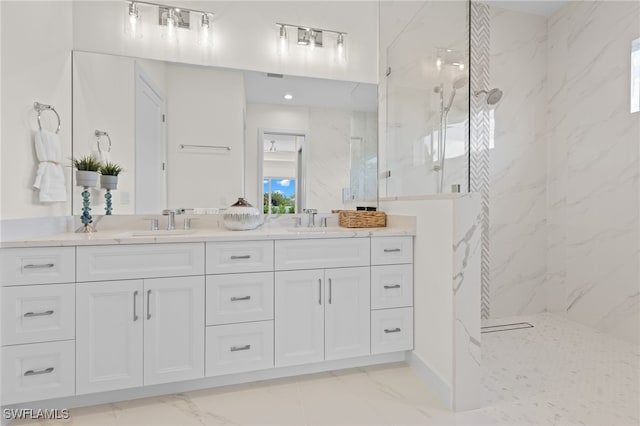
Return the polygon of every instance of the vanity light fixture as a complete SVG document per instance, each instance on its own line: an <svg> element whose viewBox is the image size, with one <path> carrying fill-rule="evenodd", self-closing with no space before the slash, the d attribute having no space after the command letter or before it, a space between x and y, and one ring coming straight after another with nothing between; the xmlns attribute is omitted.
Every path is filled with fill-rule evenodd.
<svg viewBox="0 0 640 426"><path fill-rule="evenodd" d="M314 50L316 48L322 48L325 44L325 38L327 34L334 34L336 37L336 58L338 58L338 62L344 62L346 59L346 51L345 38L346 32L290 24L277 22L276 24L279 29L279 33L278 42L288 45L286 29L287 27L294 28L297 32L297 45L302 46L307 46L310 50ZM282 48L277 49L282 52Z"/></svg>
<svg viewBox="0 0 640 426"><path fill-rule="evenodd" d="M126 0L127 6L125 17L125 33L129 35L133 38L141 38L142 34L141 30L142 16L141 9L145 8L156 9L158 18L156 23L163 27L162 34L162 38L172 43L177 41L178 37L178 29L192 30L191 19L192 14L200 15L200 19L197 22L197 31L197 43L208 48L213 45L213 38L211 21L214 14L211 12L185 8L145 1L138 1Z"/></svg>
<svg viewBox="0 0 640 426"><path fill-rule="evenodd" d="M288 37L287 33L286 28L284 25L280 25L278 37L278 53L282 55L286 54L288 51Z"/></svg>
<svg viewBox="0 0 640 426"><path fill-rule="evenodd" d="M128 9L125 15L125 33L132 38L142 38L141 25L140 14L138 6L136 2L132 2L128 4Z"/></svg>

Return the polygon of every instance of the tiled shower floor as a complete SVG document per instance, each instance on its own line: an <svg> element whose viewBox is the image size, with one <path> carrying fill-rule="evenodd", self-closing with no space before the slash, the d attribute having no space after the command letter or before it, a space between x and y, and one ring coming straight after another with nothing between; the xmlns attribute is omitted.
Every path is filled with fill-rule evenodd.
<svg viewBox="0 0 640 426"><path fill-rule="evenodd" d="M454 413L448 412L406 365L398 364L340 371L231 387L123 402L73 410L69 420L43 424L98 425L236 425L390 425L394 424L463 425L640 425L640 352L639 348L551 314L540 315L506 319L498 322L528 321L536 326L530 329L483 334L484 407L470 412ZM35 424L15 421L16 425Z"/></svg>

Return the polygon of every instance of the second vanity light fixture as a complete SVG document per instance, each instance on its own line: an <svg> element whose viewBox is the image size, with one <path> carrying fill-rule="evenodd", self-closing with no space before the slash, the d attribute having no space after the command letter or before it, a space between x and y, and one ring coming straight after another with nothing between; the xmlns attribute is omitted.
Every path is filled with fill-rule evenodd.
<svg viewBox="0 0 640 426"><path fill-rule="evenodd" d="M133 38L142 38L142 23L140 6L149 6L149 9L157 9L158 18L157 24L163 27L162 36L168 42L176 42L178 38L178 34L177 29L192 30L191 14L200 15L197 23L198 43L205 47L211 47L213 44L213 40L211 20L213 13L204 11L173 6L144 1L127 1L127 9L125 15L125 33Z"/></svg>
<svg viewBox="0 0 640 426"><path fill-rule="evenodd" d="M277 22L276 24L279 28L278 35L278 52L281 54L287 54L289 47L289 42L287 28L291 28L295 32L297 45L301 46L305 46L309 49L321 48L327 45L325 38L325 34L335 34L336 38L335 45L335 55L337 63L342 63L346 62L346 54L345 37L348 33L340 31L316 28Z"/></svg>

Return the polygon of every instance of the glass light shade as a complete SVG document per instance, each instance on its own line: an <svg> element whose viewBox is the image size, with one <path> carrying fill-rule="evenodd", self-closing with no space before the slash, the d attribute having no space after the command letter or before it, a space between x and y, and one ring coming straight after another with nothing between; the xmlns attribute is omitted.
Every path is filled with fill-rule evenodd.
<svg viewBox="0 0 640 426"><path fill-rule="evenodd" d="M346 63L346 48L343 34L339 34L337 38L336 51L336 60L338 64L342 64Z"/></svg>
<svg viewBox="0 0 640 426"><path fill-rule="evenodd" d="M283 55L287 54L289 48L289 44L288 37L286 29L284 25L281 25L278 32L277 39L277 50L278 54Z"/></svg>
<svg viewBox="0 0 640 426"><path fill-rule="evenodd" d="M173 9L169 9L167 13L166 21L166 25L162 28L162 38L168 42L174 44L172 43L177 43L177 19Z"/></svg>
<svg viewBox="0 0 640 426"><path fill-rule="evenodd" d="M124 30L125 34L132 38L142 38L142 23L138 7L136 3L128 3L124 18Z"/></svg>
<svg viewBox="0 0 640 426"><path fill-rule="evenodd" d="M212 27L209 16L207 14L203 14L201 20L200 25L198 28L198 44L204 47L213 47L213 34Z"/></svg>

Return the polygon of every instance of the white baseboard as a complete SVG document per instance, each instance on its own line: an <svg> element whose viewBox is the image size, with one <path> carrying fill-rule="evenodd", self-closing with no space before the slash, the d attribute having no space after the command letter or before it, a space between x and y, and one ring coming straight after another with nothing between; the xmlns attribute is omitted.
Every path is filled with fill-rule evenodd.
<svg viewBox="0 0 640 426"><path fill-rule="evenodd" d="M427 385L441 400L447 407L452 410L454 409L453 398L453 390L450 384L449 384L431 368L417 355L413 351L408 353L407 354L407 362L417 376L423 380Z"/></svg>
<svg viewBox="0 0 640 426"><path fill-rule="evenodd" d="M79 395L61 398L10 405L2 408L31 408L35 409L74 408L104 404L127 400L152 397L164 395L224 386L282 378L342 369L361 367L372 365L405 361L405 352L396 352L394 353L366 356L348 359L321 362L315 364L276 368L264 370L198 379L188 381L155 385L83 395ZM8 424L3 421L2 426Z"/></svg>

